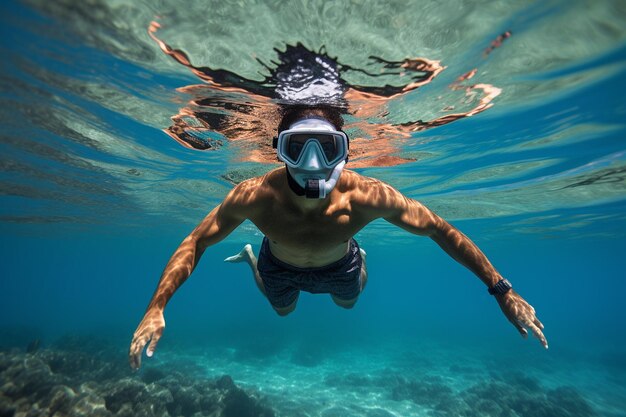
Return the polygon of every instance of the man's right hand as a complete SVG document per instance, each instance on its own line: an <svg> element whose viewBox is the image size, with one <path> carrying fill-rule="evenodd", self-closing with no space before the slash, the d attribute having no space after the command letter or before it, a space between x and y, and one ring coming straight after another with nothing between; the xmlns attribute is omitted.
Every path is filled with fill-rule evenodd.
<svg viewBox="0 0 626 417"><path fill-rule="evenodd" d="M150 308L147 312L134 333L129 352L129 361L131 368L136 369L140 368L142 353L144 348L149 341L150 343L146 352L147 356L151 357L162 334L165 324L163 312L160 308Z"/></svg>
<svg viewBox="0 0 626 417"><path fill-rule="evenodd" d="M528 334L527 328L531 330L533 334L541 343L545 349L548 349L548 343L543 333L544 326L536 316L535 309L518 294L512 289L506 293L501 295L494 295L501 309L507 318L516 328L525 339Z"/></svg>

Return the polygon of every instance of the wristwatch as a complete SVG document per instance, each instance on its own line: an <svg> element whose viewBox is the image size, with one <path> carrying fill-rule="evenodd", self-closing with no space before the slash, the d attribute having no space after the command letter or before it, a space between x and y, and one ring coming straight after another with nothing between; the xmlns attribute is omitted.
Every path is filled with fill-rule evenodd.
<svg viewBox="0 0 626 417"><path fill-rule="evenodd" d="M506 293L513 288L510 282L506 279L502 279L496 283L493 287L489 288L488 289L489 294L494 295L501 295Z"/></svg>

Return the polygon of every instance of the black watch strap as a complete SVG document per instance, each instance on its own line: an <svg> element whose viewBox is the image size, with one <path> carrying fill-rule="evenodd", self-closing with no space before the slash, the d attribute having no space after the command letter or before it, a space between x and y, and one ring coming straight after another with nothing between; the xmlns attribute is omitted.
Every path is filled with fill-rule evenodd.
<svg viewBox="0 0 626 417"><path fill-rule="evenodd" d="M504 294L513 288L509 281L505 279L502 279L496 283L493 287L489 288L488 289L489 294L494 295L500 295Z"/></svg>

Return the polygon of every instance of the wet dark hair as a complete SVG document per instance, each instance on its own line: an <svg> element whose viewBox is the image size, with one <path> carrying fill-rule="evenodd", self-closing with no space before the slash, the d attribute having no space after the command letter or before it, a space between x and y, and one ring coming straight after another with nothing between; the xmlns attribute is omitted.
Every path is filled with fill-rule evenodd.
<svg viewBox="0 0 626 417"><path fill-rule="evenodd" d="M288 129L291 125L299 120L311 117L319 117L325 119L334 126L338 130L342 130L344 122L340 110L332 107L324 106L315 107L307 106L289 106L283 110L282 118L278 127L278 133Z"/></svg>

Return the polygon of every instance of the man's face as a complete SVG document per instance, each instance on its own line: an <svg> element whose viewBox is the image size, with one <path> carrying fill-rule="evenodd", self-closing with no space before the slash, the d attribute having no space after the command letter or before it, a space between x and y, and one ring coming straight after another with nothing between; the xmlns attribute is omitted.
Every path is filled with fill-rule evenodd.
<svg viewBox="0 0 626 417"><path fill-rule="evenodd" d="M309 189L306 194L324 196L332 190L336 183L347 158L348 144L348 139L345 133L336 130L334 126L323 118L311 118L301 120L291 125L288 130L281 132L277 141L278 158L285 162L290 175L297 184L303 189ZM310 187L319 187L319 191L310 190Z"/></svg>

